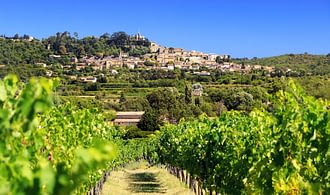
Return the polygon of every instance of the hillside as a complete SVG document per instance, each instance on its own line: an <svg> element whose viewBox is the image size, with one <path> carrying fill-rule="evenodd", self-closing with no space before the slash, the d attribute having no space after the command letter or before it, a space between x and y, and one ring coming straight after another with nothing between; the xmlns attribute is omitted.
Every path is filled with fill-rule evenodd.
<svg viewBox="0 0 330 195"><path fill-rule="evenodd" d="M308 73L319 74L321 75L330 73L330 53L326 55L315 55L304 53L306 54L287 54L278 56L262 58L242 59L235 59L234 61L238 63L253 64L265 66L274 66L282 70L285 70L290 69L295 71Z"/></svg>
<svg viewBox="0 0 330 195"><path fill-rule="evenodd" d="M139 34L130 36L124 32L115 32L112 34L105 33L98 37L94 36L90 36L79 38L76 32L73 36L68 32L59 33L59 32L54 35L41 40L36 39L28 35L21 36L17 35L13 37L0 36L0 64L20 64L49 63L58 62L62 64L66 64L70 62L70 58L75 57L79 58L86 55L93 56L110 56L108 55L118 56L121 52L125 52L132 56L141 56L149 52L150 43L148 39ZM56 55L61 55L61 59L57 59ZM55 55L52 59L48 56Z"/></svg>
<svg viewBox="0 0 330 195"><path fill-rule="evenodd" d="M219 56L217 55L208 55L201 52L190 51L188 55L183 55L184 51L180 48L169 48L155 55L153 45L148 39L140 34L132 35L120 31L111 34L105 33L100 36L90 36L79 38L78 33L69 34L69 32L57 33L41 40L36 39L28 35L21 36L17 35L12 37L0 36L0 64L6 65L31 64L41 63L52 64L58 63L63 65L67 64L71 64L73 59L78 59L79 61L86 56L90 56L98 58L103 58L109 56L114 59L120 56L129 56L135 63L139 62L133 57L139 57L146 65L174 63L178 65L189 60L192 64L223 64L226 60L230 61L230 55ZM276 67L284 73L291 69L291 76L297 76L295 72L299 72L298 76L310 74L322 75L330 73L330 53L326 55L314 55L305 53L303 54L288 54L277 56L261 58L255 57L251 59L243 58L237 58L231 60L234 64L238 64L260 65L270 67ZM98 63L94 61L90 63Z"/></svg>

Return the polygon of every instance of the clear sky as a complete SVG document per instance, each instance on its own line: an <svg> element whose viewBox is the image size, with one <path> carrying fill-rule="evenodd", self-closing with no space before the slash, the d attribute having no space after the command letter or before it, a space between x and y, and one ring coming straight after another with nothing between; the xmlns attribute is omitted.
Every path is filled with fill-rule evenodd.
<svg viewBox="0 0 330 195"><path fill-rule="evenodd" d="M80 38L89 35L99 36L106 32L111 33L118 31L124 31L130 34L141 33L151 40L165 46L179 47L189 50L196 50L210 53L229 54L235 57L260 57L271 56L288 53L298 53L325 54L330 53L330 0L115 0L0 0L0 34L11 36L18 32L20 35L27 34L40 38L44 38L59 32L68 31L72 33L77 31Z"/></svg>

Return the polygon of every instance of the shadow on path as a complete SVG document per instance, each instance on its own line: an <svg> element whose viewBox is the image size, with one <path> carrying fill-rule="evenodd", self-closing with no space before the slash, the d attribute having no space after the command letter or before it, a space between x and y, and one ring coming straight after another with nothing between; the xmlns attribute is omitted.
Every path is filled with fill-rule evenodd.
<svg viewBox="0 0 330 195"><path fill-rule="evenodd" d="M131 173L128 178L129 178L130 182L129 185L129 189L131 192L138 193L165 193L166 191L166 189L162 186L157 178L155 173L146 172L143 172L139 173Z"/></svg>

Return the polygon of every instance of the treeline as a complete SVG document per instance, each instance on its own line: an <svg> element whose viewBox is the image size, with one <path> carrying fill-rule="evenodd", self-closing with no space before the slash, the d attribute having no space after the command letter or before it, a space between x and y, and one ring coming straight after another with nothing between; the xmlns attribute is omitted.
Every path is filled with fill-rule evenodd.
<svg viewBox="0 0 330 195"><path fill-rule="evenodd" d="M118 57L122 51L132 56L140 56L149 52L150 41L147 38L143 39L136 39L124 32L116 32L110 35L111 34L106 33L98 37L96 36L89 36L79 39L76 32L73 36L68 32L59 33L59 32L54 35L42 40L23 38L27 36L21 37L17 35L10 37L0 36L0 64L32 64L41 62L44 63L54 60L48 56L53 55L64 55L68 57L82 57L86 55L91 55L100 57L113 55ZM66 61L61 63L68 62Z"/></svg>
<svg viewBox="0 0 330 195"><path fill-rule="evenodd" d="M99 37L91 36L85 37L81 39L78 38L78 34L75 32L73 37L68 31L63 33L58 33L55 35L43 40L42 43L52 50L57 54L73 54L78 57L82 57L86 55L106 56L113 55L118 56L121 51L128 53L134 56L142 55L148 52L148 48L150 45L149 39L141 40L132 39L132 37L124 32L116 32L111 35L107 33L104 34Z"/></svg>

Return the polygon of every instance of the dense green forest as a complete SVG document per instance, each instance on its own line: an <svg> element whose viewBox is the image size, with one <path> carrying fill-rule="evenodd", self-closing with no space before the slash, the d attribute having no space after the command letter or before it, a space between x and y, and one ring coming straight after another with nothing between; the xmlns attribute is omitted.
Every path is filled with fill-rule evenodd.
<svg viewBox="0 0 330 195"><path fill-rule="evenodd" d="M0 64L4 64L6 65L13 64L17 65L18 64L32 64L40 62L46 62L49 56L52 52L52 51L47 50L45 46L42 42L38 41L18 41L1 38L0 39Z"/></svg>

